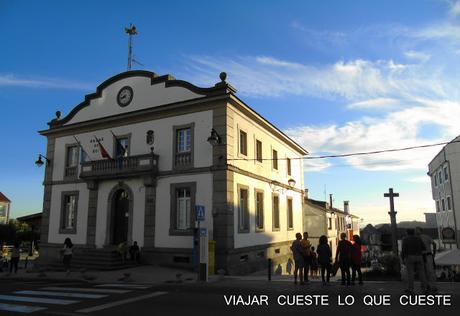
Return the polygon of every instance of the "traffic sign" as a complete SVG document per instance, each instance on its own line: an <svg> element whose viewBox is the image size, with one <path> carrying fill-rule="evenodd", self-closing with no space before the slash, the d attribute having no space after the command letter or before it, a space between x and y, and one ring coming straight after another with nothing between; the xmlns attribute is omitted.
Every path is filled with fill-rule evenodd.
<svg viewBox="0 0 460 316"><path fill-rule="evenodd" d="M205 219L205 207L202 205L196 205L195 207L196 221L204 221Z"/></svg>

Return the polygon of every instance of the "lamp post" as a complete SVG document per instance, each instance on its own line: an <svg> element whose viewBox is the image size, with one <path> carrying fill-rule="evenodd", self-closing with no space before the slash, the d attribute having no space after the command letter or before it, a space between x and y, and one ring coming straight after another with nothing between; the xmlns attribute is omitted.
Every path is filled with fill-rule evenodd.
<svg viewBox="0 0 460 316"><path fill-rule="evenodd" d="M50 159L49 159L41 154L39 154L38 158L35 163L38 166L36 167L41 167L44 163L42 159L43 157L48 165L50 163Z"/></svg>

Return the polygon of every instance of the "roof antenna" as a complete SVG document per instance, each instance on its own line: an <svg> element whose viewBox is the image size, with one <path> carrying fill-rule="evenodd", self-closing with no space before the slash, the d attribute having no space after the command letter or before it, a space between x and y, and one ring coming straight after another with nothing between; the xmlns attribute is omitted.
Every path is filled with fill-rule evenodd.
<svg viewBox="0 0 460 316"><path fill-rule="evenodd" d="M129 37L128 57L128 62L127 69L128 71L131 70L133 61L132 44L132 36L138 34L135 26L130 23L130 27L129 28L125 27L125 33L127 33Z"/></svg>

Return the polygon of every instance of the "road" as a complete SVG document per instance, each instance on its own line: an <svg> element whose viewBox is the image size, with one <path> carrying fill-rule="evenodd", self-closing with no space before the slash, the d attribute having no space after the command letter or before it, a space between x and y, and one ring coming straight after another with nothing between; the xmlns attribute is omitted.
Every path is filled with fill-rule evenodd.
<svg viewBox="0 0 460 316"><path fill-rule="evenodd" d="M43 315L81 316L86 315L120 316L185 315L281 315L302 314L327 315L333 313L360 315L397 315L406 314L457 315L460 310L460 284L445 283L440 286L440 294L445 295L436 298L451 299L450 306L444 306L446 302L433 306L402 306L399 300L404 286L400 283L369 282L363 286L346 287L335 284L325 288L317 281L304 286L294 285L290 282L271 282L256 280L252 281L233 279L210 284L164 284L155 286L139 284L90 284L82 282L30 281L25 282L2 279L0 290L0 315L16 315L20 314ZM387 306L367 306L362 302L366 295L366 303L382 304L388 299ZM350 303L354 298L354 304L347 307L346 303ZM287 307L288 302L297 304ZM249 300L250 306L244 304Z"/></svg>

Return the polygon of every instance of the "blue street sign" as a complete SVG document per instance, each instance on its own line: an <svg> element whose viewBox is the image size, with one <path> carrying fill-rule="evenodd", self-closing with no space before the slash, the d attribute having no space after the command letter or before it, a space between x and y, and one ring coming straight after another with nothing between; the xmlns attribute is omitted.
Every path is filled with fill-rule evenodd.
<svg viewBox="0 0 460 316"><path fill-rule="evenodd" d="M200 232L199 233L200 237L207 237L207 228L200 228Z"/></svg>
<svg viewBox="0 0 460 316"><path fill-rule="evenodd" d="M204 221L205 219L205 207L202 205L196 205L195 207L196 221Z"/></svg>

